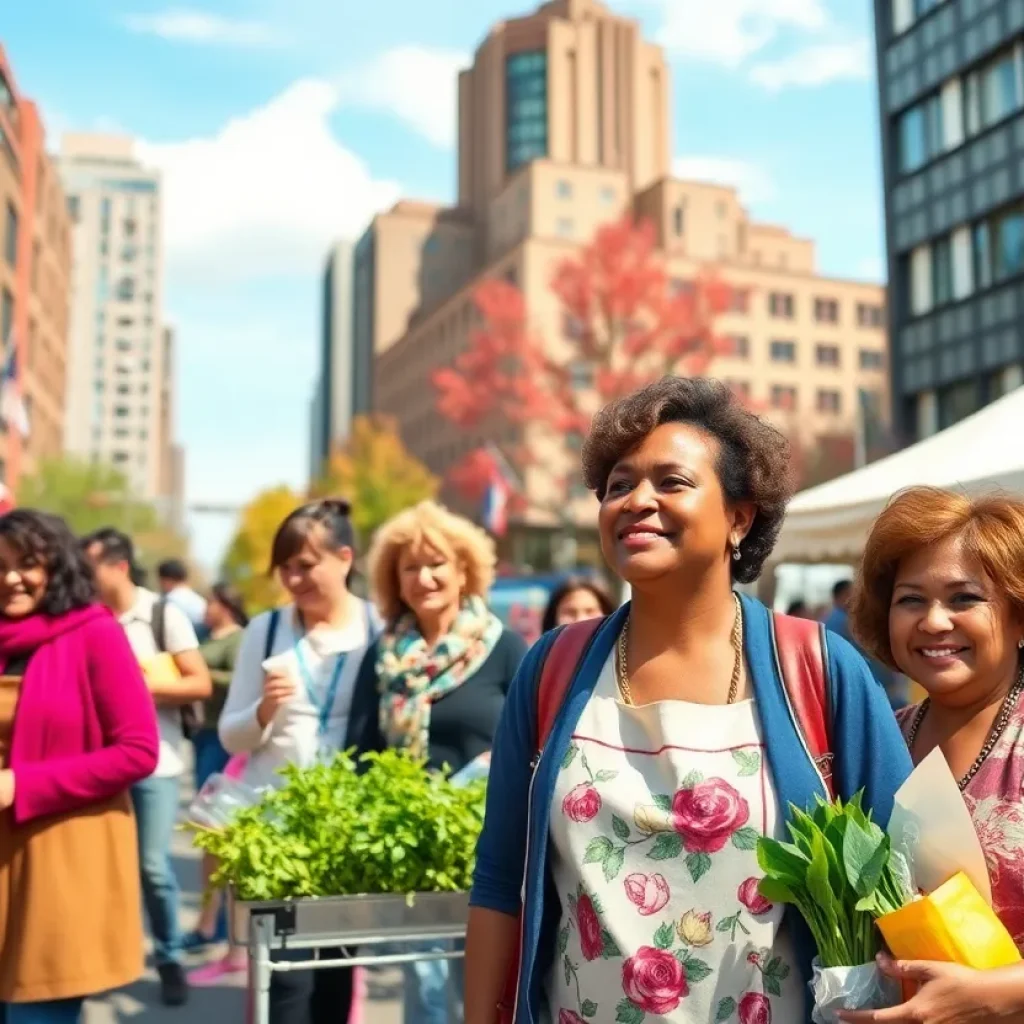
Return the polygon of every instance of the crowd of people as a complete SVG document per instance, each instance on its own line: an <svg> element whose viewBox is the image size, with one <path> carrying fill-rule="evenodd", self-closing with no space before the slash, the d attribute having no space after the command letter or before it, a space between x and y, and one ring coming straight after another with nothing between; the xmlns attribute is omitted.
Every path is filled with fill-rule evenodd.
<svg viewBox="0 0 1024 1024"><path fill-rule="evenodd" d="M184 955L228 941L225 896L209 892L195 930L183 934L170 849L190 743L197 785L222 772L258 789L277 785L284 765L310 766L340 750L408 749L433 769L489 766L488 806L477 861L464 960L430 959L405 967L405 1020L419 1024L578 1024L594 1020L768 1023L810 1020L807 984L815 949L802 922L758 894L757 837L783 836L788 809L832 792L848 799L858 792L881 823L914 763L938 746L958 779L991 868L994 909L1024 948L1024 832L1020 804L1024 766L1024 501L917 488L896 496L869 536L858 576L839 587L821 630L792 630L803 609L781 618L736 588L755 581L773 548L790 495L787 441L714 380L667 378L603 409L581 453L583 477L599 501L599 534L606 564L632 595L623 606L593 577L572 577L551 596L541 638L531 649L487 607L497 563L494 541L478 526L430 501L408 509L375 532L357 588L357 541L346 501L324 498L299 507L278 526L269 559L288 603L250 618L236 591L224 583L198 594L180 561L159 566L157 591L144 587L131 538L111 528L77 539L59 518L18 508L0 520L0 1024L76 1024L85 998L130 983L142 973L144 906L164 1003L180 1007L194 985L245 966L237 950L187 976ZM849 1021L956 1022L1024 1018L1024 967L984 974L944 964L900 964L884 959L885 972L920 985L903 1007L849 1014ZM339 968L272 973L272 1024L336 1024L349 1018L355 999L352 970ZM820 663L823 751L816 747L786 666ZM925 703L894 712L884 673L912 678L929 693Z"/></svg>

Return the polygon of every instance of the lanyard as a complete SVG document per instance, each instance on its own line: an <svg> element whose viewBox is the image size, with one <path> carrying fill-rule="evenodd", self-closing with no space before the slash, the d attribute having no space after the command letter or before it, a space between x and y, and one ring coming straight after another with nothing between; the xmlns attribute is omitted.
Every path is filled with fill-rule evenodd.
<svg viewBox="0 0 1024 1024"><path fill-rule="evenodd" d="M302 637L298 637L294 646L296 658L309 701L317 711L318 719L318 736L322 739L327 731L330 715L334 705L343 669L347 659L347 653L338 653L334 667L322 705L317 697L315 678L309 667L302 649Z"/></svg>

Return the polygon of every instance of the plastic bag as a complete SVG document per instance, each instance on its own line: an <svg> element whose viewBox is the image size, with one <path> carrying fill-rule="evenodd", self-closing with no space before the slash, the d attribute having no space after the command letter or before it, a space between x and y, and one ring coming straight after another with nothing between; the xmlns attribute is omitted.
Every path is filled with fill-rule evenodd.
<svg viewBox="0 0 1024 1024"><path fill-rule="evenodd" d="M456 785L463 786L481 779L486 780L489 776L491 760L491 751L486 751L467 764L451 777L451 782Z"/></svg>
<svg viewBox="0 0 1024 1024"><path fill-rule="evenodd" d="M209 778L193 799L186 812L186 821L190 824L202 828L217 830L226 826L238 811L259 803L262 798L261 792L223 773L216 773Z"/></svg>
<svg viewBox="0 0 1024 1024"><path fill-rule="evenodd" d="M899 1005L902 1001L902 992L899 982L882 974L874 963L854 967L822 968L817 958L812 963L813 975L811 985L814 1006L812 1017L814 1024L841 1024L838 1015L839 1011L881 1009Z"/></svg>

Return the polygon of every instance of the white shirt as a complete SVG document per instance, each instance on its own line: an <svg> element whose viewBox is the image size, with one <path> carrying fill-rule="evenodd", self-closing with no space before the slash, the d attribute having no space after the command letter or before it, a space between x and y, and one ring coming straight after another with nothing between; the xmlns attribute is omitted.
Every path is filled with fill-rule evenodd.
<svg viewBox="0 0 1024 1024"><path fill-rule="evenodd" d="M552 870L562 907L557 959L547 981L548 1023L563 1020L645 1020L650 1024L706 1024L713 1021L797 1022L806 1019L805 994L783 918L785 907L769 903L758 894L757 838L785 835L784 820L766 759L760 720L753 700L726 706L709 706L670 700L637 707L623 705L616 686L613 651L577 724L560 770L551 807Z"/></svg>
<svg viewBox="0 0 1024 1024"><path fill-rule="evenodd" d="M338 630L317 629L305 635L297 623L293 605L281 608L270 656L293 652L300 641L303 659L310 673L311 694L300 672L295 673L296 692L277 712L265 729L260 726L256 713L263 696L265 651L271 612L256 617L245 630L219 726L220 739L229 753L250 755L242 781L255 788L280 784L279 769L291 763L305 768L315 763L324 751L337 751L344 746L358 669L369 640L366 614L359 612L347 626ZM324 708L339 657L344 658L331 707ZM320 729L321 710L325 710L325 728L322 735Z"/></svg>
<svg viewBox="0 0 1024 1024"><path fill-rule="evenodd" d="M196 630L200 629L204 624L207 602L201 595L191 588L185 585L174 588L166 593L167 600L181 609L192 623Z"/></svg>
<svg viewBox="0 0 1024 1024"><path fill-rule="evenodd" d="M141 664L160 654L153 630L153 612L161 598L153 592L137 586L135 601L131 609L119 618L135 657ZM176 777L185 770L180 752L183 736L180 706L157 706L157 717L160 736L159 760L154 777ZM166 654L175 655L198 648L196 633L187 615L175 604L166 600L164 608L164 643Z"/></svg>

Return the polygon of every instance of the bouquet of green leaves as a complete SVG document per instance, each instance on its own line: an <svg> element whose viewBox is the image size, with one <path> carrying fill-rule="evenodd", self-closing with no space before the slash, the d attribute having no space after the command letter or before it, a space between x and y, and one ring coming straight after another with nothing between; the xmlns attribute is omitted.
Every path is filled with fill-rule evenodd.
<svg viewBox="0 0 1024 1024"><path fill-rule="evenodd" d="M811 814L792 808L788 828L792 843L762 837L758 844L758 861L764 875L759 888L766 900L795 905L809 927L818 951L814 978L815 1022L831 1024L838 1009L874 1009L898 1003L899 990L876 970L874 959L882 944L874 920L898 909L914 898L909 868L901 854L892 850L890 837L864 812L860 793L847 803L819 799Z"/></svg>
<svg viewBox="0 0 1024 1024"><path fill-rule="evenodd" d="M358 762L341 753L331 762L304 769L291 766L283 770L284 786L267 792L254 805L241 808L220 828L193 826L196 845L218 859L219 867L212 884L233 886L240 900L253 901L379 893L404 894L429 891L462 891L469 888L484 811L485 781L456 784L443 772L427 772L424 762L396 750L364 755Z"/></svg>

